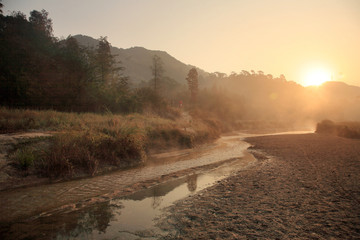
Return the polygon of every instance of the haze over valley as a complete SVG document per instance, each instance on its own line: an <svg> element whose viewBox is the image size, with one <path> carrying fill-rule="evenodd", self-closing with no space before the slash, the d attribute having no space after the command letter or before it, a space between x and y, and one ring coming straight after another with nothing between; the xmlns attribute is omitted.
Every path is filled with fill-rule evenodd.
<svg viewBox="0 0 360 240"><path fill-rule="evenodd" d="M0 239L360 239L360 67L360 2L356 0L308 0L298 1L276 0L197 0L170 1L166 0L51 1L39 0L0 0Z"/></svg>
<svg viewBox="0 0 360 240"><path fill-rule="evenodd" d="M238 111L237 120L245 120L274 121L289 125L293 128L314 129L317 122L327 118L336 121L358 121L360 117L360 87L352 86L342 82L329 81L317 86L309 86L305 87L293 81L288 81L284 75L276 76L261 71L247 70L234 71L229 75L220 72L210 73L198 68L199 77L199 86L201 90L210 91L215 91L219 94L226 96L230 102L237 103L233 104L228 102L222 107L229 112ZM125 49L112 46L111 51L124 68L124 75L129 76L130 84L133 88L144 85L152 78L150 68L153 56L157 55L162 59L166 84L170 82L172 88L185 89L187 83L184 77L193 66L185 64L163 51L150 50L140 47ZM74 36L82 46L95 48L98 44L98 40L87 36L78 35ZM214 105L213 110L217 110Z"/></svg>

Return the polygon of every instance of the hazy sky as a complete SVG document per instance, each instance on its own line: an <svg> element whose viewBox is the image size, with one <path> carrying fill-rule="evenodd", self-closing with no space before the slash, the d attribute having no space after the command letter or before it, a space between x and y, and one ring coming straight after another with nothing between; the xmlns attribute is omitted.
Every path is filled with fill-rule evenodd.
<svg viewBox="0 0 360 240"><path fill-rule="evenodd" d="M27 16L31 10L47 10L53 22L54 35L58 37L80 34L94 37L107 36L109 41L113 46L124 48L140 46L153 50L164 50L182 62L196 66L210 72L218 71L227 73L245 70L261 70L274 76L285 75L287 79L301 83L307 71L321 69L331 72L335 80L340 80L360 87L360 0L106 0L102 1L84 0L3 0L5 16L14 10L23 11Z"/></svg>

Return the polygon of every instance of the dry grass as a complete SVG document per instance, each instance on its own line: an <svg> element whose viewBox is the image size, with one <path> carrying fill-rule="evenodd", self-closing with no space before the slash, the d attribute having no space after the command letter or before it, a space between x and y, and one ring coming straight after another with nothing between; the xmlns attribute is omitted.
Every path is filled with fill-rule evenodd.
<svg viewBox="0 0 360 240"><path fill-rule="evenodd" d="M47 140L49 144L44 147L35 155L27 149L19 151L17 161L23 170L36 168L31 170L42 176L54 178L63 178L81 175L95 175L107 167L124 168L141 164L146 160L147 154L150 150L157 151L172 148L189 148L203 142L209 141L219 136L220 130L215 122L208 119L204 122L199 119L192 120L190 116L182 117L172 120L149 114L132 114L128 115L80 113L65 113L53 111L41 111L0 108L0 132L6 133L31 130L54 131L54 137Z"/></svg>
<svg viewBox="0 0 360 240"><path fill-rule="evenodd" d="M127 167L139 164L145 161L146 157L143 146L143 137L137 134L129 135L120 134L116 136L111 136L97 132L69 132L56 135L41 164L38 165L39 173L44 176L55 178L60 177L65 177L84 174L93 176L102 168L108 166Z"/></svg>
<svg viewBox="0 0 360 240"><path fill-rule="evenodd" d="M48 110L44 111L27 110L0 108L0 132L7 133L12 132L25 131L31 129L37 129L55 131L79 131L95 129L106 128L125 131L134 127L139 128L155 127L161 125L168 125L173 121L152 115L148 115L132 114L124 116L124 115L107 114L79 113L67 113Z"/></svg>

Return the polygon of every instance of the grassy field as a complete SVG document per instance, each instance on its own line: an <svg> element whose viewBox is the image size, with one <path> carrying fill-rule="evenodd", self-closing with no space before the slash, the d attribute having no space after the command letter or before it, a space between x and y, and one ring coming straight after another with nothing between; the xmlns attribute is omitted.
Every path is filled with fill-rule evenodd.
<svg viewBox="0 0 360 240"><path fill-rule="evenodd" d="M67 113L52 111L41 111L0 108L0 133L11 133L29 131L38 131L51 132L53 137L45 138L37 138L18 144L10 155L18 169L38 175L53 178L66 178L81 175L95 175L107 169L134 167L145 162L150 151L160 151L173 148L186 148L193 147L197 144L212 140L219 136L220 130L213 121L194 118L187 114L179 112L179 117L174 119L167 119L152 115L132 114L128 115L79 113Z"/></svg>

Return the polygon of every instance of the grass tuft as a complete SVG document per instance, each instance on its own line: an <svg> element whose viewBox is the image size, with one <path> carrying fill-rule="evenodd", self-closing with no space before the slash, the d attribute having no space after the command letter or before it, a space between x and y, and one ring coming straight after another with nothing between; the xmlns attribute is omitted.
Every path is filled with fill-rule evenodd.
<svg viewBox="0 0 360 240"><path fill-rule="evenodd" d="M24 170L28 170L29 168L29 167L33 166L36 159L36 155L33 149L27 146L26 146L16 150L12 157L15 162L15 163L19 169Z"/></svg>

